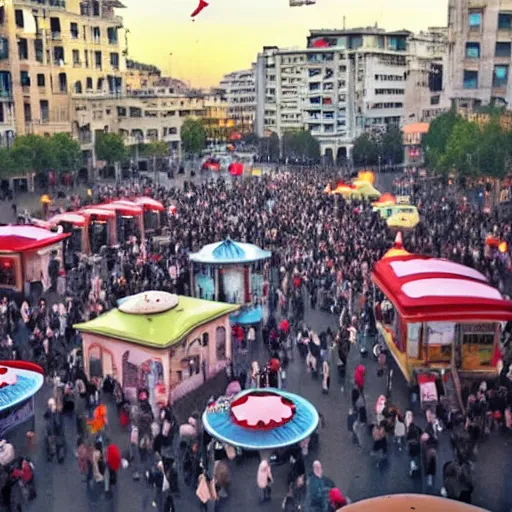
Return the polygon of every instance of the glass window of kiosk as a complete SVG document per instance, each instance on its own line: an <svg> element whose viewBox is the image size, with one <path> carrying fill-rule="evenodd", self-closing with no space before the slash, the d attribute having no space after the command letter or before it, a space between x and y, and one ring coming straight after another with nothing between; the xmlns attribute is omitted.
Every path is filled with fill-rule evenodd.
<svg viewBox="0 0 512 512"><path fill-rule="evenodd" d="M135 236L140 242L139 235L140 235L138 227L137 219L132 216L123 216L122 219L124 231L124 241L128 241L130 237Z"/></svg>
<svg viewBox="0 0 512 512"><path fill-rule="evenodd" d="M149 231L150 230L156 230L159 228L158 221L158 217L159 213L155 211L151 210L144 210L143 217L145 230Z"/></svg>
<svg viewBox="0 0 512 512"><path fill-rule="evenodd" d="M381 308L382 320L386 330L392 333L394 343L401 352L405 351L406 342L403 330L404 324L393 304L388 299L384 299L381 303Z"/></svg>
<svg viewBox="0 0 512 512"><path fill-rule="evenodd" d="M452 352L454 344L456 331L454 322L429 322L426 326L426 345L427 351L426 356L428 363L451 363L452 359Z"/></svg>
<svg viewBox="0 0 512 512"><path fill-rule="evenodd" d="M91 252L95 254L99 253L102 246L108 246L108 232L107 223L104 221L92 220L89 229L89 236Z"/></svg>
<svg viewBox="0 0 512 512"><path fill-rule="evenodd" d="M9 287L16 287L16 263L14 258L8 257L0 257L0 286Z"/></svg>
<svg viewBox="0 0 512 512"><path fill-rule="evenodd" d="M485 324L462 325L462 365L464 369L475 369L481 367L487 367L491 366L493 356L496 327L494 323Z"/></svg>

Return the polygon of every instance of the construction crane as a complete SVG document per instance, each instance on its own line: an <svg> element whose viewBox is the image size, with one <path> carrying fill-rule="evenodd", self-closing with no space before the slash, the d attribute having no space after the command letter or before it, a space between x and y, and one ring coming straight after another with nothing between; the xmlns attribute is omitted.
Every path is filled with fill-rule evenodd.
<svg viewBox="0 0 512 512"><path fill-rule="evenodd" d="M289 3L290 7L299 7L303 6L314 5L316 4L316 0L289 0Z"/></svg>

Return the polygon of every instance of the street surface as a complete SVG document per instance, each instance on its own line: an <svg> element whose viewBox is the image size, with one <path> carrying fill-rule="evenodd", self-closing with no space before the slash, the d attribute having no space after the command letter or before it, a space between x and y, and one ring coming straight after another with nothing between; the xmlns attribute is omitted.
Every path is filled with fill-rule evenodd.
<svg viewBox="0 0 512 512"><path fill-rule="evenodd" d="M354 445L346 427L346 419L350 401L353 370L362 360L356 350L351 350L346 380L339 380L334 363L331 367L331 388L328 395L322 395L320 380L315 381L307 373L304 364L297 351L288 371L287 389L308 398L325 418L325 428L320 430L320 444L318 452L310 454L307 461L308 469L317 457L322 463L325 472L352 501L392 493L427 492L421 478L411 479L408 474L408 458L405 451L400 453L390 442L390 464L379 470L375 461L369 454L371 443L369 435L361 450ZM51 390L46 386L38 395L36 401L36 424L37 440L34 450L29 452L22 441L16 446L35 461L38 496L28 507L28 511L83 512L143 512L152 510L152 491L144 481L134 482L131 477L132 469L121 470L113 498L108 500L89 495L80 475L74 453L76 436L73 418L67 418L67 456L64 465L46 462L44 454L44 410ZM512 473L512 438L494 432L489 439L481 445L476 462L474 504L495 512L510 512L512 508L512 497L509 480ZM232 466L233 476L230 497L219 505L219 511L232 512L279 511L285 494L286 466L273 469L275 482L270 503L259 505L256 484L257 458L253 457ZM373 419L373 405L385 386L384 378L377 377L375 361L369 358L362 361L367 367L366 390L369 418ZM337 319L334 315L309 309L309 303L306 307L306 324L319 333L329 327L336 329ZM392 401L403 411L409 407L409 398L406 386L399 372L395 371L393 382ZM441 478L442 465L452 457L447 433L442 433L439 453L437 477L432 492L438 494L442 485ZM191 512L200 508L194 491L182 486L181 497L176 500L178 511ZM121 429L112 413L110 431L113 439L122 451L128 447L128 433ZM16 198L18 209L38 207L39 193ZM2 201L0 205L0 218L2 222L13 222L11 203ZM376 186L382 191L390 190L393 175L381 175ZM182 184L185 178L190 181L189 175L170 180L162 173L161 184ZM259 359L264 362L266 356L263 349L259 346ZM194 181L199 182L208 177L198 172Z"/></svg>

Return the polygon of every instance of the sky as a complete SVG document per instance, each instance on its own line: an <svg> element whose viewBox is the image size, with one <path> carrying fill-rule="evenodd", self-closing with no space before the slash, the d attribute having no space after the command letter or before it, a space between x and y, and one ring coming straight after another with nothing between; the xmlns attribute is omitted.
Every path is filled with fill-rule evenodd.
<svg viewBox="0 0 512 512"><path fill-rule="evenodd" d="M122 0L127 9L118 9L118 14L124 17L125 27L131 32L127 35L129 58L159 66L163 73L189 82L194 87L208 87L217 85L224 74L236 70L249 68L263 46L295 47L304 48L309 29L330 28L343 28L343 18L347 28L370 26L378 22L379 27L392 30L405 29L417 32L431 26L442 26L446 24L447 14L447 0L393 0L316 0L316 5L290 8L288 0L207 0L210 4L192 22L190 15L197 5L199 0Z"/></svg>

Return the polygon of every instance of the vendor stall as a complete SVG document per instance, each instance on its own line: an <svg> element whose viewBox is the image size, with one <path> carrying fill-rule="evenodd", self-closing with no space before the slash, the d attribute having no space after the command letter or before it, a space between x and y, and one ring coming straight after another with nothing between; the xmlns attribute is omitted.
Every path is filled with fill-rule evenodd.
<svg viewBox="0 0 512 512"><path fill-rule="evenodd" d="M97 254L102 246L113 246L117 244L116 213L114 210L109 210L93 207L88 207L77 212L86 218L88 223L88 246L92 254Z"/></svg>
<svg viewBox="0 0 512 512"><path fill-rule="evenodd" d="M33 430L35 425L31 424L26 423L34 417L34 396L44 384L43 369L37 365L23 361L0 361L0 438L5 438L6 434L18 426L25 425L27 430Z"/></svg>
<svg viewBox="0 0 512 512"><path fill-rule="evenodd" d="M499 355L500 323L512 319L512 302L504 299L498 290L489 285L485 276L471 268L446 260L411 254L405 251L399 239L394 246L375 266L372 273L372 280L385 297L379 304L378 327L403 374L410 383L416 382L418 373L428 369L445 370L455 369L461 374L496 377Z"/></svg>
<svg viewBox="0 0 512 512"><path fill-rule="evenodd" d="M139 197L134 199L134 203L143 207L143 214L144 230L146 234L158 231L161 227L161 212L165 212L165 207L161 202L149 197Z"/></svg>
<svg viewBox="0 0 512 512"><path fill-rule="evenodd" d="M268 292L266 283L268 270L265 265L265 261L271 257L271 253L251 244L235 242L227 238L227 240L207 245L198 252L190 254L191 274L191 286L194 296L211 300L217 300L242 305L240 315L245 314L245 318L250 318L250 324L257 324L262 320L262 314L261 305ZM250 316L246 313L251 310Z"/></svg>
<svg viewBox="0 0 512 512"><path fill-rule="evenodd" d="M214 438L229 445L248 450L270 450L290 446L298 443L311 436L318 426L319 416L315 407L308 401L299 395L272 388L246 390L233 397L221 397L209 405L203 414L202 419L205 430Z"/></svg>
<svg viewBox="0 0 512 512"><path fill-rule="evenodd" d="M122 200L111 202L95 206L95 208L106 210L114 211L116 215L116 236L118 244L128 241L131 236L135 236L139 242L145 238L144 232L143 207L130 201Z"/></svg>
<svg viewBox="0 0 512 512"><path fill-rule="evenodd" d="M67 233L70 235L65 242L66 250L69 250L73 253L81 253L88 254L90 253L88 232L88 218L85 216L75 212L64 212L66 213L58 214L49 219L48 223L50 224L51 228L60 227L62 228L62 232Z"/></svg>
<svg viewBox="0 0 512 512"><path fill-rule="evenodd" d="M82 333L86 375L90 378L112 376L121 384L128 397L135 397L139 388L148 388L153 408L161 401L172 403L201 385L226 367L232 356L231 332L228 315L236 310L238 306L152 291L130 297L119 303L119 307L93 320L74 326Z"/></svg>
<svg viewBox="0 0 512 512"><path fill-rule="evenodd" d="M43 228L27 225L0 226L0 290L12 293L30 295L36 288L39 295L50 286L48 270L51 254L55 253L59 260L62 261L63 251L63 242L69 235L65 233L55 233Z"/></svg>

